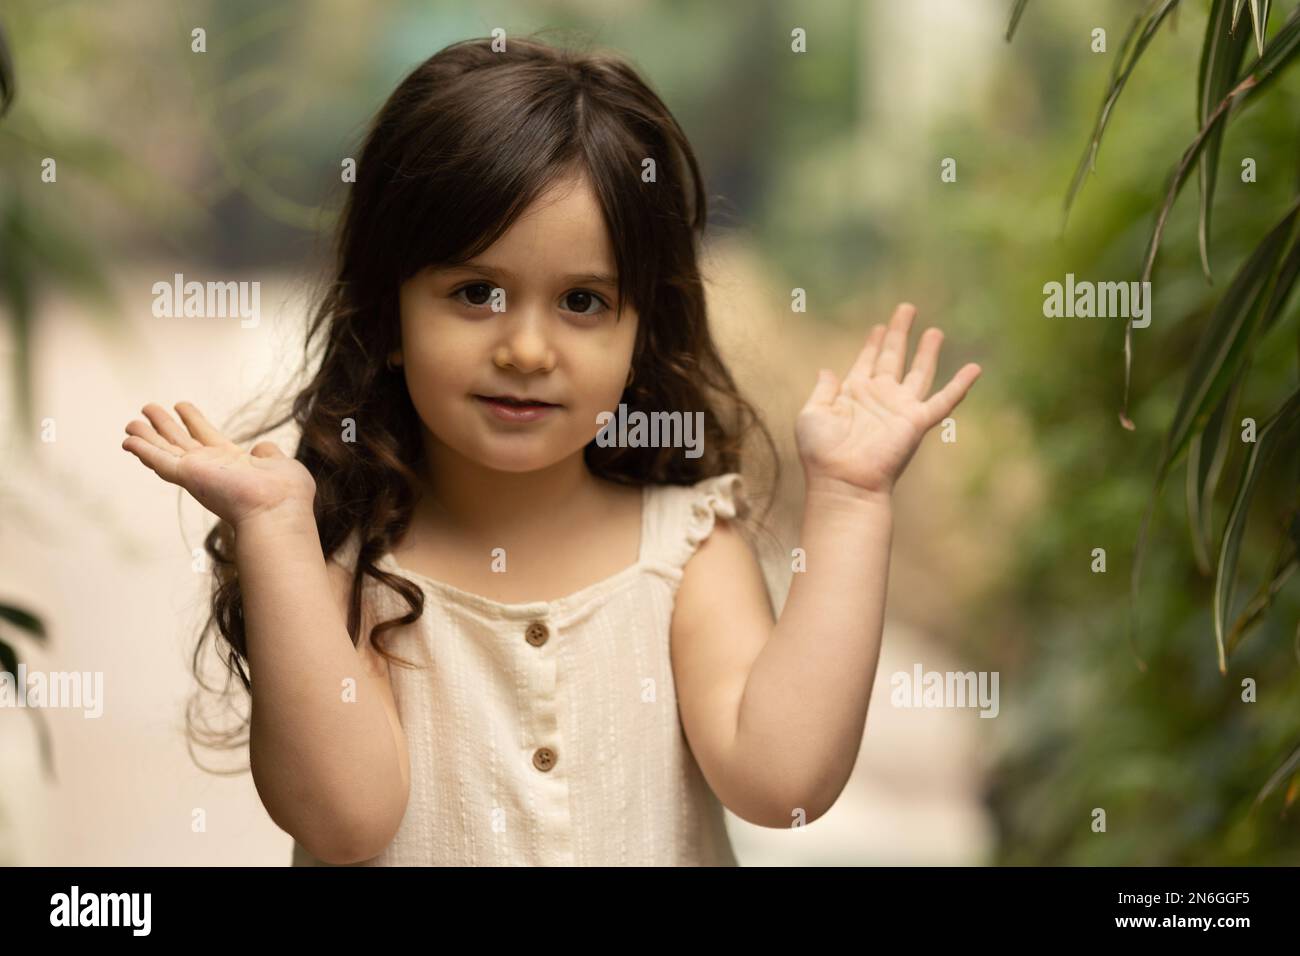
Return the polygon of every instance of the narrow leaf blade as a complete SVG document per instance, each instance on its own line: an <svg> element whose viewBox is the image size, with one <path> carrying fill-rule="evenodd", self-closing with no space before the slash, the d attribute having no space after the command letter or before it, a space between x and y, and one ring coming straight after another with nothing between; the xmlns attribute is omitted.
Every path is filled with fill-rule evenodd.
<svg viewBox="0 0 1300 956"><path fill-rule="evenodd" d="M1247 361L1236 376L1228 392L1212 413L1204 429L1194 434L1189 445L1187 471L1187 494L1188 516L1195 560L1201 573L1208 576L1213 569L1210 563L1210 554L1214 547L1213 522L1213 500L1228 450L1231 446L1230 436L1236 428L1235 415L1238 399L1249 369Z"/></svg>
<svg viewBox="0 0 1300 956"><path fill-rule="evenodd" d="M1268 462L1278 449L1293 440L1300 422L1300 388L1298 386L1260 429L1256 442L1246 463L1229 515L1219 556L1214 596L1215 635L1221 673L1226 673L1226 654L1225 639L1241 543L1256 485Z"/></svg>
<svg viewBox="0 0 1300 956"><path fill-rule="evenodd" d="M1244 32L1233 33L1230 24L1229 0L1214 0L1208 19L1199 68L1197 98L1197 128L1204 128L1212 112L1234 86L1246 49L1246 37ZM1199 198L1198 239L1202 268L1207 280L1211 275L1208 252L1211 215L1221 144L1226 124L1215 125L1207 136L1198 166Z"/></svg>
<svg viewBox="0 0 1300 956"><path fill-rule="evenodd" d="M1010 19L1005 36L1006 41L1010 42L1014 35L1016 28L1027 4L1028 0L1016 0L1012 10Z"/></svg>
<svg viewBox="0 0 1300 956"><path fill-rule="evenodd" d="M1162 0L1158 9L1151 13L1139 13L1130 26L1121 45L1107 91L1095 121L1088 145L1077 167L1067 194L1064 211L1067 218L1075 199L1089 171L1095 169L1095 162L1101 139L1109 122L1112 111L1128 79L1163 20L1177 7L1179 0ZM1121 68L1119 62L1128 52L1128 58Z"/></svg>
<svg viewBox="0 0 1300 956"><path fill-rule="evenodd" d="M47 636L43 621L39 617L24 609L9 605L0 604L0 619L8 622L14 626L38 639L44 640Z"/></svg>

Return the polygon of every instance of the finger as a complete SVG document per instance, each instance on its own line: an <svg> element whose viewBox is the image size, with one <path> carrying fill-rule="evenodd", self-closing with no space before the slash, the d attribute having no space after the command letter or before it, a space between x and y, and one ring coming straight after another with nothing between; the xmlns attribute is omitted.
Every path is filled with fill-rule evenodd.
<svg viewBox="0 0 1300 956"><path fill-rule="evenodd" d="M898 381L902 374L907 348L907 339L911 324L916 312L915 307L909 303L900 303L895 309L877 359L874 375L886 375Z"/></svg>
<svg viewBox="0 0 1300 956"><path fill-rule="evenodd" d="M923 404L929 424L933 425L949 415L954 408L959 404L982 371L978 364L968 363L954 375L947 385Z"/></svg>
<svg viewBox="0 0 1300 956"><path fill-rule="evenodd" d="M179 454L181 450L160 436L149 423L136 419L127 424L125 431L130 435L136 436L170 454Z"/></svg>
<svg viewBox="0 0 1300 956"><path fill-rule="evenodd" d="M924 399L934 380L940 348L944 338L942 331L936 327L931 327L920 338L912 366L903 382L918 399Z"/></svg>
<svg viewBox="0 0 1300 956"><path fill-rule="evenodd" d="M176 455L157 446L136 435L130 435L123 442L121 447L134 454L147 466L164 479L170 482L179 484L178 473L180 459Z"/></svg>
<svg viewBox="0 0 1300 956"><path fill-rule="evenodd" d="M286 456L274 442L268 440L260 442L250 450L252 455L261 458L285 458Z"/></svg>
<svg viewBox="0 0 1300 956"><path fill-rule="evenodd" d="M224 436L213 426L193 403L186 401L176 403L175 408L190 433L201 443L208 446L220 446L226 443Z"/></svg>
<svg viewBox="0 0 1300 956"><path fill-rule="evenodd" d="M887 331L883 324L876 324L872 328L862 349L854 363L846 375L841 388L846 392L863 385L871 378L881 344Z"/></svg>
<svg viewBox="0 0 1300 956"><path fill-rule="evenodd" d="M804 407L828 404L833 401L839 389L839 384L833 372L828 369L821 369L813 391Z"/></svg>
<svg viewBox="0 0 1300 956"><path fill-rule="evenodd" d="M200 447L199 443L187 434L165 409L155 403L148 403L141 409L162 437L182 451Z"/></svg>

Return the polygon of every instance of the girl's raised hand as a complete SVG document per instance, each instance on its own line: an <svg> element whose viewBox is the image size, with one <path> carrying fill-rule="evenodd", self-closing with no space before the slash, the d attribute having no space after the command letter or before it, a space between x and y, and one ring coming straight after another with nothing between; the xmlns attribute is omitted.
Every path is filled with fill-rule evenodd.
<svg viewBox="0 0 1300 956"><path fill-rule="evenodd" d="M888 495L927 431L953 411L982 371L977 364L968 363L941 389L926 399L935 374L943 333L932 327L921 336L910 372L903 376L910 327L917 310L906 302L897 307L887 328L878 324L872 329L865 346L841 384L829 370L823 370L812 395L799 414L796 425L796 440L810 490L818 486L864 498Z"/></svg>
<svg viewBox="0 0 1300 956"><path fill-rule="evenodd" d="M307 468L298 461L284 455L272 441L262 441L247 452L221 435L191 402L179 402L175 407L186 427L182 428L163 407L151 402L141 409L150 421L132 420L126 427L127 437L121 444L166 481L183 487L204 507L236 528L252 517L284 507L305 507L305 515L312 515L316 484Z"/></svg>

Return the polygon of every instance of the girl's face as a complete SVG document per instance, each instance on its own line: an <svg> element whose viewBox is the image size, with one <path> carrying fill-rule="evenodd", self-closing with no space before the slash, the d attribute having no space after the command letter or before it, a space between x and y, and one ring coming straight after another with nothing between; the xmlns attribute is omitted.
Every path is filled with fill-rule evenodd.
<svg viewBox="0 0 1300 956"><path fill-rule="evenodd" d="M585 177L565 180L527 209L497 242L467 265L427 268L403 284L400 295L401 349L390 357L402 363L413 406L435 441L477 463L500 471L523 472L546 468L578 452L599 433L598 413L616 410L629 374L639 318L629 303L618 320L614 260L601 209ZM506 396L553 403L532 421L511 420L484 398Z"/></svg>

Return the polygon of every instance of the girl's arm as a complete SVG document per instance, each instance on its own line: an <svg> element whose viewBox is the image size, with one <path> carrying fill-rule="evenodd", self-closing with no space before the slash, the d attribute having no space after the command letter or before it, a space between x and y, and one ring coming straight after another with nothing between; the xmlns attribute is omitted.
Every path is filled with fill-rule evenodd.
<svg viewBox="0 0 1300 956"><path fill-rule="evenodd" d="M250 763L256 787L270 817L319 860L333 864L355 863L376 856L393 838L405 812L409 790L409 758L387 674L387 661L372 651L365 639L354 649L345 627L347 594L351 576L343 568L327 568L311 511L266 512L235 529L235 555L242 590L252 688Z"/></svg>
<svg viewBox="0 0 1300 956"><path fill-rule="evenodd" d="M348 572L327 570L314 519L315 480L300 462L286 457L272 441L260 442L250 453L224 438L190 402L177 405L184 429L162 407L151 403L142 409L150 422L131 421L123 446L165 480L185 488L199 503L234 528L234 556L241 590L252 691L250 761L255 784L271 818L317 858L328 863L353 863L376 856L393 837L404 814L409 788L408 756L386 674L365 640L355 649L345 628Z"/></svg>
<svg viewBox="0 0 1300 956"><path fill-rule="evenodd" d="M780 618L774 626L761 571L739 534L722 522L687 563L675 606L672 639L675 678L684 731L707 780L725 805L748 821L773 828L812 821L828 810L847 782L859 750L879 656L892 532L892 488L926 432L950 413L980 374L978 365L966 364L942 390L925 400L935 373L942 333L933 328L922 337L911 371L902 378L908 332L915 310L905 303L897 309L888 329L877 324L842 385L826 371L800 415L796 432L807 488L799 546L805 551L807 569L796 573Z"/></svg>

